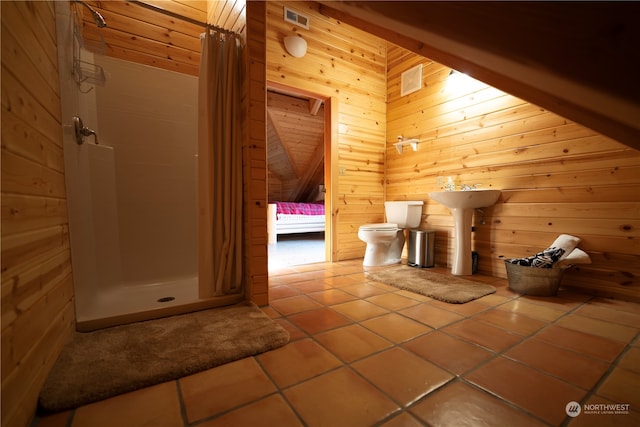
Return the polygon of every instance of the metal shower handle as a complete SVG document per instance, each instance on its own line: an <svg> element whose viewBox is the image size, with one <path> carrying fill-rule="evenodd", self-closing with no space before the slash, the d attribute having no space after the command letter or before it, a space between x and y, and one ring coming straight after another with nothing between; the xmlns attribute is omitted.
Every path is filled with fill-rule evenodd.
<svg viewBox="0 0 640 427"><path fill-rule="evenodd" d="M88 136L93 135L95 144L98 145L98 138L97 133L93 130L84 126L81 118L75 115L72 119L74 126L75 135L76 141L78 145L82 144L84 141L84 137Z"/></svg>

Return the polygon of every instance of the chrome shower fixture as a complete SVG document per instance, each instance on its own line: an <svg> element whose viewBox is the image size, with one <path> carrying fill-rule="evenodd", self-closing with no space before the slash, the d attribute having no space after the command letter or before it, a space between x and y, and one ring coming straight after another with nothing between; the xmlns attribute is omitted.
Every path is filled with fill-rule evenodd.
<svg viewBox="0 0 640 427"><path fill-rule="evenodd" d="M98 145L98 138L97 133L93 130L89 128L84 126L81 118L77 116L72 117L72 121L74 128L74 133L77 145L83 144L85 137L89 136L93 136L95 144Z"/></svg>
<svg viewBox="0 0 640 427"><path fill-rule="evenodd" d="M83 1L79 0L72 0L72 2L77 3L79 3L86 7L90 12L92 16L94 21L98 28L103 28L107 26L106 20L104 18L99 12L94 9L88 4Z"/></svg>

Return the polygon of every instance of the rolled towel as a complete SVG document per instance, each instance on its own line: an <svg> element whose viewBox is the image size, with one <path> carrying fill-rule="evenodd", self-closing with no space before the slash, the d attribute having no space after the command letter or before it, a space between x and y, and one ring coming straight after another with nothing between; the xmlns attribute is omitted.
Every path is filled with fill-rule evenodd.
<svg viewBox="0 0 640 427"><path fill-rule="evenodd" d="M555 240L546 250L557 248L563 249L564 251L560 258L557 261L561 260L565 258L570 255L573 250L578 246L581 241L581 239L577 237L565 234L560 234Z"/></svg>
<svg viewBox="0 0 640 427"><path fill-rule="evenodd" d="M588 254L579 248L575 248L567 257L562 258L558 261L557 266L573 265L580 264L590 264L591 260Z"/></svg>

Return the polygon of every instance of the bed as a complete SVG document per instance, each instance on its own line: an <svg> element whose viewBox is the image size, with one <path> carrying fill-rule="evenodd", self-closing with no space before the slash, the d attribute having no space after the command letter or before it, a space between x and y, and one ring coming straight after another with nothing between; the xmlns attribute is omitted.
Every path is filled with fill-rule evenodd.
<svg viewBox="0 0 640 427"><path fill-rule="evenodd" d="M316 232L320 232L325 230L325 215L324 202L306 203L282 202L270 202L268 205L268 244L277 243L277 235L286 234Z"/></svg>

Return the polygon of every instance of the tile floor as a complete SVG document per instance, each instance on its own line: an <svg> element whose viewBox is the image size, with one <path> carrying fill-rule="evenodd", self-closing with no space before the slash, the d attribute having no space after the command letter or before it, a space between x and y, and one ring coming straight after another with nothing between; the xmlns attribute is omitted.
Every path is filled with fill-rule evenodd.
<svg viewBox="0 0 640 427"><path fill-rule="evenodd" d="M173 381L84 406L75 410L35 420L37 427L164 426L388 426L640 426L640 305L561 291L557 297L523 297L508 290L506 280L476 274L472 279L496 286L496 293L462 305L449 304L367 280L360 260L330 264L301 265L273 271L270 278L271 304L263 310L291 333L291 342L282 348ZM567 406L576 401L582 413L574 417L567 416ZM605 414L607 404L616 404L620 414ZM432 269L447 275L447 269Z"/></svg>

